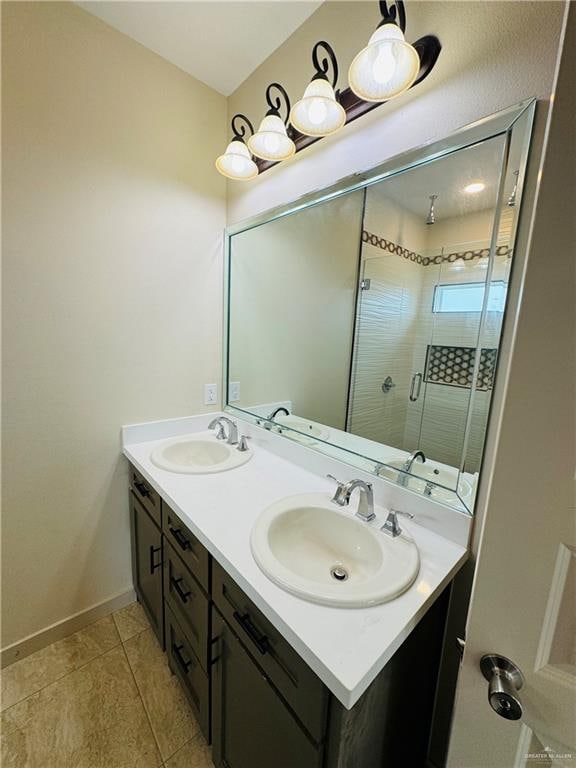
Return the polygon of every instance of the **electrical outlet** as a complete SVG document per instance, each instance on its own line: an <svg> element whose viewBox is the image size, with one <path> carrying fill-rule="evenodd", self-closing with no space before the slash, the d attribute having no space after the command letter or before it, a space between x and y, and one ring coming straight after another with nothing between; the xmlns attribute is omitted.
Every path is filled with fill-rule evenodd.
<svg viewBox="0 0 576 768"><path fill-rule="evenodd" d="M228 398L229 402L238 402L240 399L240 382L229 382L228 394Z"/></svg>
<svg viewBox="0 0 576 768"><path fill-rule="evenodd" d="M204 384L204 405L215 405L217 402L217 384Z"/></svg>

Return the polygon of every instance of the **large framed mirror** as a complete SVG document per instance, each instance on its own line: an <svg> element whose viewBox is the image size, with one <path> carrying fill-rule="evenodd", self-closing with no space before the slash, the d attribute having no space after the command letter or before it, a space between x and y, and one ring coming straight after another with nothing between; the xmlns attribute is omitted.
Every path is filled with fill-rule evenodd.
<svg viewBox="0 0 576 768"><path fill-rule="evenodd" d="M325 191L229 229L226 236L225 370L226 407L313 449L338 456L393 483L465 512L473 511L499 355L499 347L514 256L514 246L535 104L529 101L476 124L439 143L420 149Z"/></svg>

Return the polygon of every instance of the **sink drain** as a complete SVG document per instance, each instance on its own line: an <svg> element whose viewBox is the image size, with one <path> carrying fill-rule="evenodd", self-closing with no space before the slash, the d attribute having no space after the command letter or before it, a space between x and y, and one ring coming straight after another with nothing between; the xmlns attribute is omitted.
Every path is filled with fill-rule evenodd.
<svg viewBox="0 0 576 768"><path fill-rule="evenodd" d="M347 580L349 576L348 572L341 566L334 566L330 571L331 576L336 580L341 582Z"/></svg>

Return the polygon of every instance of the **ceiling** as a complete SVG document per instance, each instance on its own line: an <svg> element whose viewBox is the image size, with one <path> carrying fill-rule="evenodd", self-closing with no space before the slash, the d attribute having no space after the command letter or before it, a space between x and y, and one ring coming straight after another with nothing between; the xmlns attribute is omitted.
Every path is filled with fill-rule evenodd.
<svg viewBox="0 0 576 768"><path fill-rule="evenodd" d="M370 188L373 194L380 194L389 199L393 200L425 221L429 210L430 202L429 196L434 194L438 195L435 205L436 220L465 215L495 206L502 156L503 138L495 138L407 171ZM467 185L478 181L484 182L485 187L481 192L474 194L465 194L464 189ZM507 194L512 190L513 178L507 180Z"/></svg>
<svg viewBox="0 0 576 768"><path fill-rule="evenodd" d="M218 0L147 2L95 0L77 0L78 5L224 95L228 96L320 6L323 0L295 0L291 2L268 0L227 2Z"/></svg>

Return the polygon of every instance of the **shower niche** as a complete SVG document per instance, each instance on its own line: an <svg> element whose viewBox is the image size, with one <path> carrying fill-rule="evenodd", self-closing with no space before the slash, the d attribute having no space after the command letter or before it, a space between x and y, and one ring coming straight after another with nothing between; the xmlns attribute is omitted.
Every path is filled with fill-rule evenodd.
<svg viewBox="0 0 576 768"><path fill-rule="evenodd" d="M436 144L328 191L232 228L227 236L227 334L225 355L227 407L311 448L338 455L359 466L407 489L467 513L473 510L490 408L497 374L500 339L505 315L534 104L528 103L484 121Z"/></svg>

